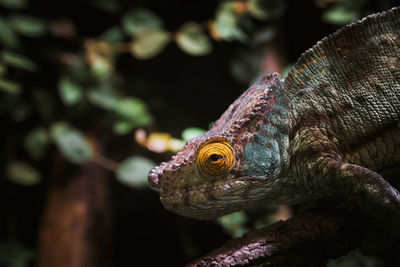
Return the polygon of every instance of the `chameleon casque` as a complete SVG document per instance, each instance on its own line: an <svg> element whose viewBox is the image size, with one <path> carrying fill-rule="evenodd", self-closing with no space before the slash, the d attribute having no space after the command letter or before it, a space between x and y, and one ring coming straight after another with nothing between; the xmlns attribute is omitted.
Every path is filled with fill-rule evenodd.
<svg viewBox="0 0 400 267"><path fill-rule="evenodd" d="M378 229L382 239L394 241L400 236L400 193L380 175L380 171L400 165L400 8L394 8L388 11L368 16L343 28L323 39L301 55L285 79L276 73L265 74L235 101L206 133L187 142L182 151L151 171L148 176L150 184L159 189L161 202L168 210L194 219L211 219L252 206L272 203L293 204L338 195L355 200L368 215L371 220L371 233ZM370 237L366 240L375 240L378 236Z"/></svg>

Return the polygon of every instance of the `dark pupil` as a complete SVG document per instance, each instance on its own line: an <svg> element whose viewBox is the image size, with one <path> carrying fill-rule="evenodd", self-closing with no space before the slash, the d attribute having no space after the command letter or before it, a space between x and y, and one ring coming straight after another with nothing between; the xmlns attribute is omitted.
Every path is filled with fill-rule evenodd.
<svg viewBox="0 0 400 267"><path fill-rule="evenodd" d="M216 154L212 154L209 158L210 161L213 162L217 161L223 158L223 156L221 155Z"/></svg>

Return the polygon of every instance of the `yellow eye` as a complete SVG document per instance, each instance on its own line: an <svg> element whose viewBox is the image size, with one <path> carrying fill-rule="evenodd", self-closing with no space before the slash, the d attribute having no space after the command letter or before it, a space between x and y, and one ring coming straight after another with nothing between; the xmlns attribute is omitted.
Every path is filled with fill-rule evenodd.
<svg viewBox="0 0 400 267"><path fill-rule="evenodd" d="M207 144L200 148L198 155L197 162L202 171L207 175L214 176L219 176L224 174L229 171L229 169L233 166L234 160L234 153L231 145L228 142L225 141L221 142L216 142Z"/></svg>

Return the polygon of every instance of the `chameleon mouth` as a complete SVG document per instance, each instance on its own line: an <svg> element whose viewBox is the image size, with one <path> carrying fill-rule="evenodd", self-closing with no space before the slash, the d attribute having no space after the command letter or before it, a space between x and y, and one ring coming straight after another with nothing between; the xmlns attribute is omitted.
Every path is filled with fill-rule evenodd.
<svg viewBox="0 0 400 267"><path fill-rule="evenodd" d="M149 172L148 177L148 181L151 186L157 189L160 189L160 179L163 180L168 180L171 175L179 169L180 165L181 164L174 163L176 164L172 164L169 162L164 162L157 166L155 167Z"/></svg>
<svg viewBox="0 0 400 267"><path fill-rule="evenodd" d="M245 208L249 202L253 202L254 200L246 189L250 183L259 183L259 181L249 180L244 178L227 181L218 181L190 186L182 188L178 188L171 193L170 190L164 190L161 186L160 191L160 198L165 208L173 212L190 218L203 220L216 218L235 211Z"/></svg>

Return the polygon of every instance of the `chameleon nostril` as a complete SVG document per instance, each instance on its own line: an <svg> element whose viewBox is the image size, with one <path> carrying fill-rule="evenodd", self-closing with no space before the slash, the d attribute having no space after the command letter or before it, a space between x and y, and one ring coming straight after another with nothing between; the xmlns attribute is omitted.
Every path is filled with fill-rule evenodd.
<svg viewBox="0 0 400 267"><path fill-rule="evenodd" d="M154 188L159 188L159 182L158 184L159 180L159 176L157 171L153 169L154 170L151 170L148 176L148 180L151 186L156 187Z"/></svg>

